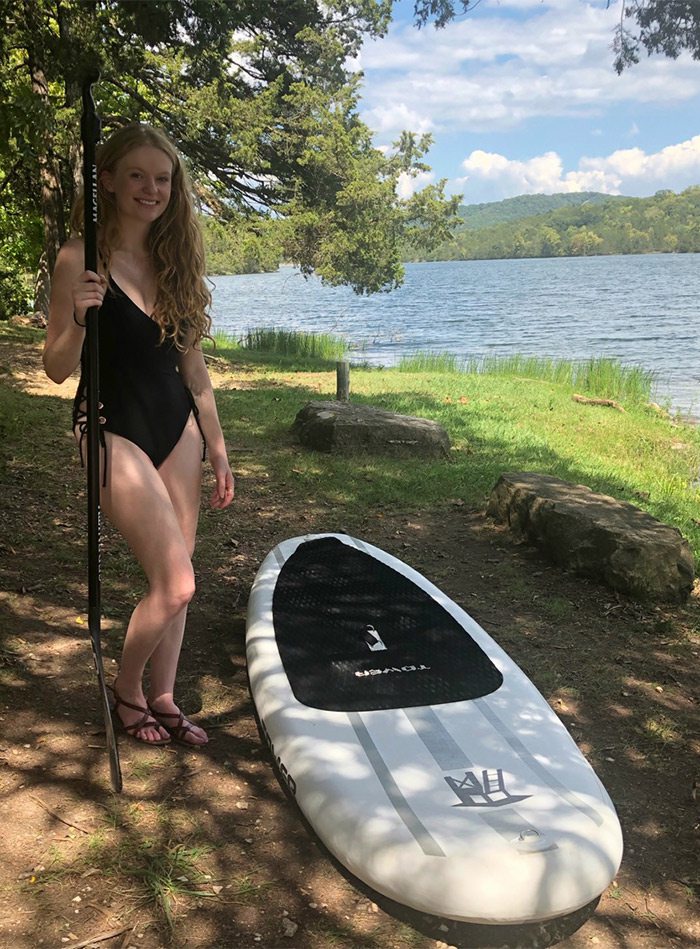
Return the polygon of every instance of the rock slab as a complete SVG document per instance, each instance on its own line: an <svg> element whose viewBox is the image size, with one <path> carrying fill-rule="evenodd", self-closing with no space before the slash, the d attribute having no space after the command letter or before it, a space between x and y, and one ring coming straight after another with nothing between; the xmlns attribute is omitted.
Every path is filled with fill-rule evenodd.
<svg viewBox="0 0 700 949"><path fill-rule="evenodd" d="M334 401L310 402L299 411L291 428L303 446L320 451L346 453L370 453L431 458L447 458L451 447L448 434L442 426L432 420L397 414L370 406Z"/></svg>
<svg viewBox="0 0 700 949"><path fill-rule="evenodd" d="M493 489L486 513L543 550L555 562L582 575L601 580L610 587L638 599L681 602L691 593L694 581L694 560L690 546L677 529L668 526L633 505L551 476L528 472L504 473Z"/></svg>

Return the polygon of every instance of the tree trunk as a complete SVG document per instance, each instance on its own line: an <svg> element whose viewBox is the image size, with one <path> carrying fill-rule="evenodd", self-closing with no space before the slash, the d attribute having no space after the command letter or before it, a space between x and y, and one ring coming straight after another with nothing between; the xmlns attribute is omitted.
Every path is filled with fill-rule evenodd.
<svg viewBox="0 0 700 949"><path fill-rule="evenodd" d="M46 252L43 252L40 258L36 275L34 289L34 302L33 307L34 313L38 313L46 317L48 316L51 279L51 273L49 269Z"/></svg>
<svg viewBox="0 0 700 949"><path fill-rule="evenodd" d="M41 212L44 224L44 265L50 275L53 271L58 251L66 237L65 222L61 182L52 148L52 127L48 83L41 56L35 45L29 42L27 46L27 55L32 91L41 101L42 126L37 153L39 167ZM31 0L25 0L24 6L28 37L39 35L39 24L35 21L40 11ZM46 282L37 274L37 294L34 305L35 312L48 313L48 296Z"/></svg>

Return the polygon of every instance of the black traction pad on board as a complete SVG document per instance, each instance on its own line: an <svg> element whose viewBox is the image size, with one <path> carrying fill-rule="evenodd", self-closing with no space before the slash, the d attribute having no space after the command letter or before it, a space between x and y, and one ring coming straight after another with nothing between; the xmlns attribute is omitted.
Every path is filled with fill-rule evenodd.
<svg viewBox="0 0 700 949"><path fill-rule="evenodd" d="M367 553L330 536L301 543L280 570L273 597L273 623L281 658L296 700L307 706L334 711L364 711L430 705L473 699L494 692L502 685L502 674L464 628L428 594L407 577Z"/></svg>

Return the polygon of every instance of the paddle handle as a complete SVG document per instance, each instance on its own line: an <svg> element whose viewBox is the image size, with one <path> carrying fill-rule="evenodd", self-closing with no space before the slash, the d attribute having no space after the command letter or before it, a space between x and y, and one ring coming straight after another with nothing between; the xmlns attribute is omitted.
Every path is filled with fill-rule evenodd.
<svg viewBox="0 0 700 949"><path fill-rule="evenodd" d="M86 314L87 380L87 466L88 510L88 578L90 631L100 632L99 507L100 474L99 469L99 346L98 307L91 307ZM97 190L96 147L101 131L101 122L96 110L91 87L99 79L99 73L93 72L85 78L82 91L83 108L81 120L81 135L83 148L84 228L85 269L97 272Z"/></svg>
<svg viewBox="0 0 700 949"><path fill-rule="evenodd" d="M122 790L122 778L118 752L105 680L101 646L100 528L99 351L98 307L91 307L86 314L86 358L87 475L88 539L88 622L105 727L110 766L111 785L116 793ZM96 110L91 88L99 77L99 73L95 71L86 76L82 88L81 134L83 154L85 270L98 271L97 236L97 187L96 148L101 132L101 122Z"/></svg>

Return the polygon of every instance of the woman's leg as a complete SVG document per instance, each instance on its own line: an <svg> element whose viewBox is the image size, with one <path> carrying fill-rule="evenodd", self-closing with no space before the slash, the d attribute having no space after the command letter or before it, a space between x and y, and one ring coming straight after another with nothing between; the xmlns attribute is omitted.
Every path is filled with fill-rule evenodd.
<svg viewBox="0 0 700 949"><path fill-rule="evenodd" d="M192 414L178 443L157 471L168 492L190 556L194 549L200 505L201 483L201 434ZM184 632L187 608L172 621L165 636L159 642L151 657L149 672L150 685L148 699L153 710L169 715L180 714L174 700L175 681ZM203 729L189 723L191 728L187 733L186 740L195 745L206 743L208 739ZM170 726L175 724L176 718L165 719Z"/></svg>
<svg viewBox="0 0 700 949"><path fill-rule="evenodd" d="M122 699L138 706L146 706L142 682L145 667L164 637L183 626L187 606L194 593L194 576L190 556L190 548L166 485L144 452L129 440L106 432L109 466L106 487L102 488L101 503L105 515L125 539L143 568L149 584L148 592L137 605L129 622L118 676L115 685ZM141 728L135 735L145 741L159 740L166 736L162 728L154 725ZM141 717L138 712L119 706L118 713L125 725L131 725Z"/></svg>

